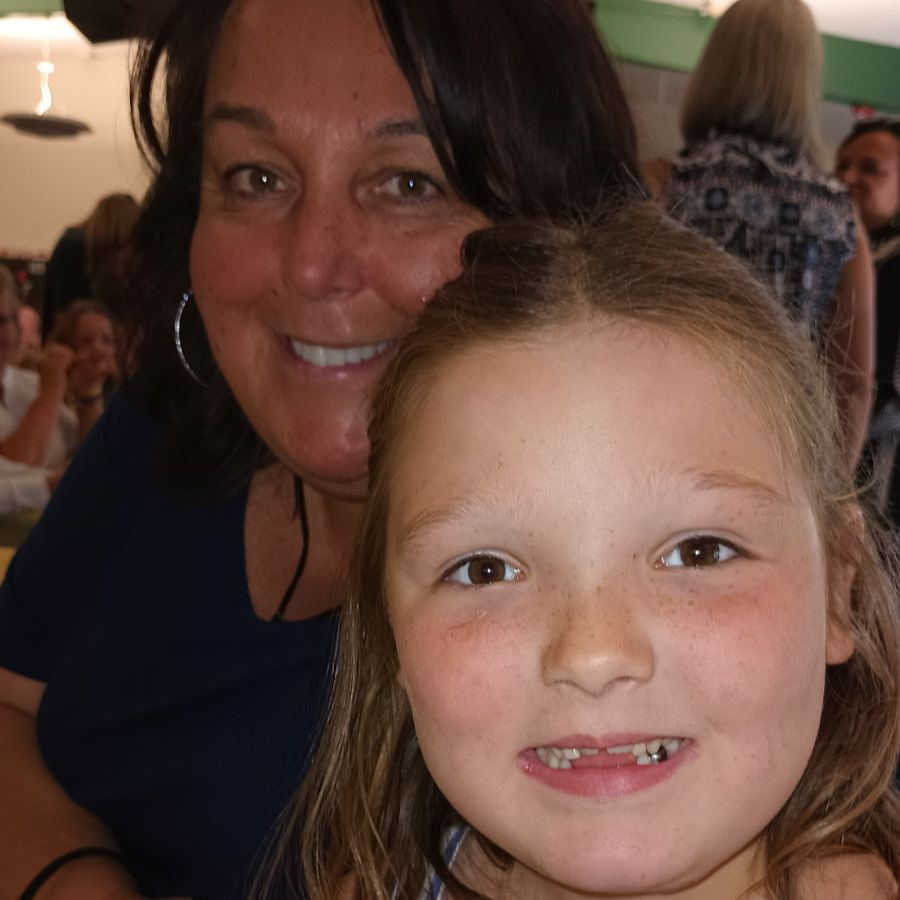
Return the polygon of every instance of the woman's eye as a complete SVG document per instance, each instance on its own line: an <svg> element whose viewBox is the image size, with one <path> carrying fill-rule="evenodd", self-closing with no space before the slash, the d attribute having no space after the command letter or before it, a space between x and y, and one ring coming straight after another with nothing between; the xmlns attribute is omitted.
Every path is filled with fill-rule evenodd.
<svg viewBox="0 0 900 900"><path fill-rule="evenodd" d="M394 174L381 185L379 192L405 202L427 201L441 196L442 192L432 179L422 173L409 171Z"/></svg>
<svg viewBox="0 0 900 900"><path fill-rule="evenodd" d="M468 586L475 586L488 585L503 582L513 582L521 579L523 573L520 569L493 555L482 555L469 558L455 565L443 575L442 580Z"/></svg>
<svg viewBox="0 0 900 900"><path fill-rule="evenodd" d="M248 165L241 165L233 168L226 173L226 184L231 192L242 196L255 197L275 193L283 189L283 185L279 176L269 170L258 166Z"/></svg>
<svg viewBox="0 0 900 900"><path fill-rule="evenodd" d="M666 554L658 559L656 564L657 568L705 567L720 564L738 556L738 551L732 544L714 537L704 536L696 536L684 540L680 542Z"/></svg>

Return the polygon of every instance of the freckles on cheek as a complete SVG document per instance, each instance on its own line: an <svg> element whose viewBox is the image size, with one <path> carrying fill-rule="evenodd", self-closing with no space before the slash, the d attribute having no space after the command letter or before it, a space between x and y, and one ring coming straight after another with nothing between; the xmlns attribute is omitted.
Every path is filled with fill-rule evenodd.
<svg viewBox="0 0 900 900"><path fill-rule="evenodd" d="M721 717L748 722L758 716L758 721L789 721L797 716L815 719L820 711L824 679L824 626L808 587L799 583L787 587L780 581L755 586L753 591L740 591L708 601L692 602L690 615L683 616L677 628L684 655L682 666L694 666L696 676L692 681L695 690L708 696L710 705Z"/></svg>
<svg viewBox="0 0 900 900"><path fill-rule="evenodd" d="M508 693L515 680L506 650L509 639L504 629L484 620L469 620L462 624L415 628L408 632L403 643L398 648L404 681L418 729L428 730L432 727L462 731L489 729L508 703Z"/></svg>

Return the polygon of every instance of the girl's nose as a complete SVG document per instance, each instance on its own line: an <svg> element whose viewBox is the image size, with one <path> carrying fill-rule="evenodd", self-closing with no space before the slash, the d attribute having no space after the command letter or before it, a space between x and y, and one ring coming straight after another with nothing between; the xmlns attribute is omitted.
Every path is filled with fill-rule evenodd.
<svg viewBox="0 0 900 900"><path fill-rule="evenodd" d="M303 199L293 213L284 253L285 280L291 291L308 300L329 300L356 293L362 285L362 249L366 244L366 238L357 216L349 203L330 203L310 195Z"/></svg>
<svg viewBox="0 0 900 900"><path fill-rule="evenodd" d="M651 680L656 666L656 659L647 624L642 618L642 611L626 595L607 596L605 591L599 589L595 596L587 598L567 598L551 616L550 633L553 637L541 656L543 681L549 685L568 685L593 696L599 696L616 689L640 684Z"/></svg>

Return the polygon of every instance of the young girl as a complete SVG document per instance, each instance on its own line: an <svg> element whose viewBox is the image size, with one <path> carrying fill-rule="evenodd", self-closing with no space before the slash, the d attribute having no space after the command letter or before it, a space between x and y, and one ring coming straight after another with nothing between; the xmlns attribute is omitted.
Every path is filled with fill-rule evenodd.
<svg viewBox="0 0 900 900"><path fill-rule="evenodd" d="M900 803L890 783L899 747L897 602L843 474L835 411L809 343L740 264L643 207L631 207L587 225L519 224L490 229L467 240L465 273L432 300L416 331L404 341L375 401L372 424L371 492L342 626L330 720L294 820L307 823L300 838L288 828L281 848L295 850L312 899L611 898L834 900L895 898L900 874Z"/></svg>

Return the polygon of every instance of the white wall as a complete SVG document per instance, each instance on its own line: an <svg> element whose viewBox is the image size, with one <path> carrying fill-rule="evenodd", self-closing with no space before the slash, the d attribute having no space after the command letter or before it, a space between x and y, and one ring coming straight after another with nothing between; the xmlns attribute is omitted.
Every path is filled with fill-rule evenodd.
<svg viewBox="0 0 900 900"><path fill-rule="evenodd" d="M126 45L119 44L53 58L57 71L50 77L54 103L51 112L85 120L94 132L74 138L49 140L21 134L0 123L0 252L1 256L47 254L66 225L84 220L100 197L114 191L129 191L140 199L149 181L130 130L127 79L128 58ZM22 52L0 54L0 115L13 112L32 112L41 95L35 55Z"/></svg>

